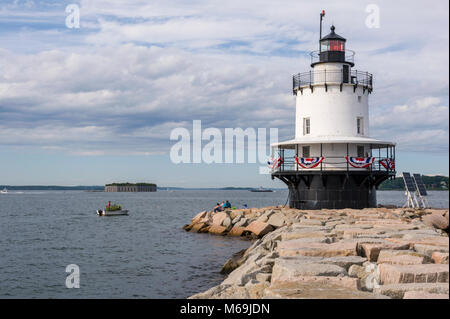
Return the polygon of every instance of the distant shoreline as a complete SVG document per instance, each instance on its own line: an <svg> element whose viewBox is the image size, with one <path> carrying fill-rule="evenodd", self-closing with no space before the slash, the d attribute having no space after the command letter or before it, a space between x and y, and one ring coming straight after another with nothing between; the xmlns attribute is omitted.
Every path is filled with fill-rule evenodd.
<svg viewBox="0 0 450 319"><path fill-rule="evenodd" d="M11 191L81 191L104 192L104 186L16 186L0 185L0 189L6 188ZM210 190L227 191L249 191L256 188L246 187L235 187L213 188L191 188L169 187L158 187L157 190L160 191L174 191L178 190L180 191L187 190L206 191ZM379 189L376 191L404 191L404 188L396 188L394 189ZM288 190L287 188L267 188L276 191L283 191ZM429 191L450 191L447 189L426 189Z"/></svg>

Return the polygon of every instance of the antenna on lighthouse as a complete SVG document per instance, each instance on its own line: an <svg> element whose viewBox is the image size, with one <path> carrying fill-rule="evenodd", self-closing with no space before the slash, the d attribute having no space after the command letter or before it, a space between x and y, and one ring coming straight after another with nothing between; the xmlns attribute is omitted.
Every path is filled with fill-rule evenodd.
<svg viewBox="0 0 450 319"><path fill-rule="evenodd" d="M322 22L323 18L325 15L325 10L321 10L323 11L320 14L320 31L319 46L319 52L321 52L321 46L320 41L322 38Z"/></svg>

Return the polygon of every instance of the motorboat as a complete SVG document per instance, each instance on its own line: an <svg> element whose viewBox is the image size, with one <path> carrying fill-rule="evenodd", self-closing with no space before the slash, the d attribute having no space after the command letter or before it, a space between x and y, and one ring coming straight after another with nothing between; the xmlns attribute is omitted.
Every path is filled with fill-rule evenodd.
<svg viewBox="0 0 450 319"><path fill-rule="evenodd" d="M252 189L249 191L254 192L272 192L274 191L270 189L266 189L262 187L261 187L257 189Z"/></svg>
<svg viewBox="0 0 450 319"><path fill-rule="evenodd" d="M7 188L5 187L4 189L0 191L1 194L7 194L8 192Z"/></svg>
<svg viewBox="0 0 450 319"><path fill-rule="evenodd" d="M121 210L115 210L111 211L103 209L104 210L99 210L101 209L97 210L97 215L100 216L119 216L128 215L129 210L125 210L119 209Z"/></svg>

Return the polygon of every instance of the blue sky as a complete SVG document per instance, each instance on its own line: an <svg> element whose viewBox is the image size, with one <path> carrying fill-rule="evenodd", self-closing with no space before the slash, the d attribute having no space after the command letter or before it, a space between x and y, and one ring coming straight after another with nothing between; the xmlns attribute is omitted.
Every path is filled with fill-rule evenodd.
<svg viewBox="0 0 450 319"><path fill-rule="evenodd" d="M333 22L337 33L347 38L347 47L356 51L356 69L373 72L375 89L370 98L371 136L397 142L397 170L448 175L449 56L448 47L448 1L442 1L314 1L200 1L94 0L78 1L0 0L0 184L19 185L28 184L89 185L117 181L152 181L164 186L202 187L249 186L282 187L281 183L258 173L259 164L172 164L168 155L173 142L169 140L171 130L177 127L192 128L192 120L201 120L203 127L278 128L280 140L292 138L294 133L295 100L291 93L292 74L309 70L308 52L317 48L318 14L323 8L327 11L324 22L325 33ZM67 29L65 7L73 3L80 5L81 28ZM366 28L365 21L367 17L366 5L376 3L380 9L380 28Z"/></svg>

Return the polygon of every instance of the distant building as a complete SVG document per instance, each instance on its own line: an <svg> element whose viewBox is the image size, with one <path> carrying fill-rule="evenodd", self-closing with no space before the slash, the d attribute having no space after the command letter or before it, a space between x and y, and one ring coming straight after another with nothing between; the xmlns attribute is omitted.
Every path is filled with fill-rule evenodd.
<svg viewBox="0 0 450 319"><path fill-rule="evenodd" d="M113 183L111 184L106 184L105 187L105 192L156 192L157 190L157 186L156 184L144 183Z"/></svg>

